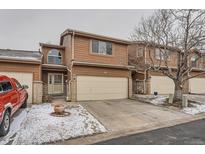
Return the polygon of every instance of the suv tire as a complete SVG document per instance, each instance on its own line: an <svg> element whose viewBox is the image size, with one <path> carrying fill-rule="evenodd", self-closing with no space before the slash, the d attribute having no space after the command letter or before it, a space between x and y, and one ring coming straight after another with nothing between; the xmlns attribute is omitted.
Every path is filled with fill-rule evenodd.
<svg viewBox="0 0 205 154"><path fill-rule="evenodd" d="M7 133L8 135L8 133L10 129L10 122L11 124L10 118L10 114L8 110L6 110L4 114L3 120L0 126L0 136L5 136Z"/></svg>

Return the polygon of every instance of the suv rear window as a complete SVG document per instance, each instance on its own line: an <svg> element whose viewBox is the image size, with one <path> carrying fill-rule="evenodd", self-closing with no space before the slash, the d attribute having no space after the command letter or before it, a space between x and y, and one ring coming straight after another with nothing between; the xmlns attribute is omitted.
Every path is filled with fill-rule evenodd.
<svg viewBox="0 0 205 154"><path fill-rule="evenodd" d="M10 82L8 81L4 81L6 82L0 82L0 93L5 92L12 90L12 86Z"/></svg>

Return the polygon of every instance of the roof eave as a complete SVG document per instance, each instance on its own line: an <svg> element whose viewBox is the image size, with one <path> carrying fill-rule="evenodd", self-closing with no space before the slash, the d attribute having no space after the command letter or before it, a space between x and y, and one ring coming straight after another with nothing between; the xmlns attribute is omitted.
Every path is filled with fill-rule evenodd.
<svg viewBox="0 0 205 154"><path fill-rule="evenodd" d="M80 66L87 66L100 67L109 68L124 69L128 70L134 66L126 65L115 65L109 64L95 63L87 62L77 61L73 61L73 65Z"/></svg>
<svg viewBox="0 0 205 154"><path fill-rule="evenodd" d="M42 43L40 41L39 45L42 47L48 47L61 49L65 49L65 46L59 45L50 44Z"/></svg>
<svg viewBox="0 0 205 154"><path fill-rule="evenodd" d="M69 34L73 35L74 34L76 35L88 37L98 39L104 40L108 41L115 42L128 45L132 44L132 42L127 40L120 39L106 36L102 35L95 34L87 32L80 31L71 29L69 29L65 30L61 35L61 38L66 35Z"/></svg>
<svg viewBox="0 0 205 154"><path fill-rule="evenodd" d="M29 64L27 63L32 64L41 64L41 60L32 60L18 59L14 59L4 58L0 58L0 62L6 62L19 63L25 63Z"/></svg>

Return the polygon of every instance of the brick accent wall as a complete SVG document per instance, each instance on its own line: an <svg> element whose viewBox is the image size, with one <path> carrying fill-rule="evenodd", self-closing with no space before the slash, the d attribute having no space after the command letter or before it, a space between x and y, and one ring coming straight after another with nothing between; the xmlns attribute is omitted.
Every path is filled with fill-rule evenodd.
<svg viewBox="0 0 205 154"><path fill-rule="evenodd" d="M43 85L41 81L34 81L33 84L33 103L36 104L42 103L43 89Z"/></svg>

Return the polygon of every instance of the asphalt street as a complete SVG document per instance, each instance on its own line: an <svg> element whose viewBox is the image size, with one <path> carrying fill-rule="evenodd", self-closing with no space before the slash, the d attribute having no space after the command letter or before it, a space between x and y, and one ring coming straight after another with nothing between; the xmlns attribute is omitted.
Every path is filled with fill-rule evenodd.
<svg viewBox="0 0 205 154"><path fill-rule="evenodd" d="M182 124L166 128L163 128L151 131L138 134L131 135L123 137L112 139L110 140L97 143L99 145L201 145L205 144L205 119L201 120L199 120L191 122L184 124Z"/></svg>

